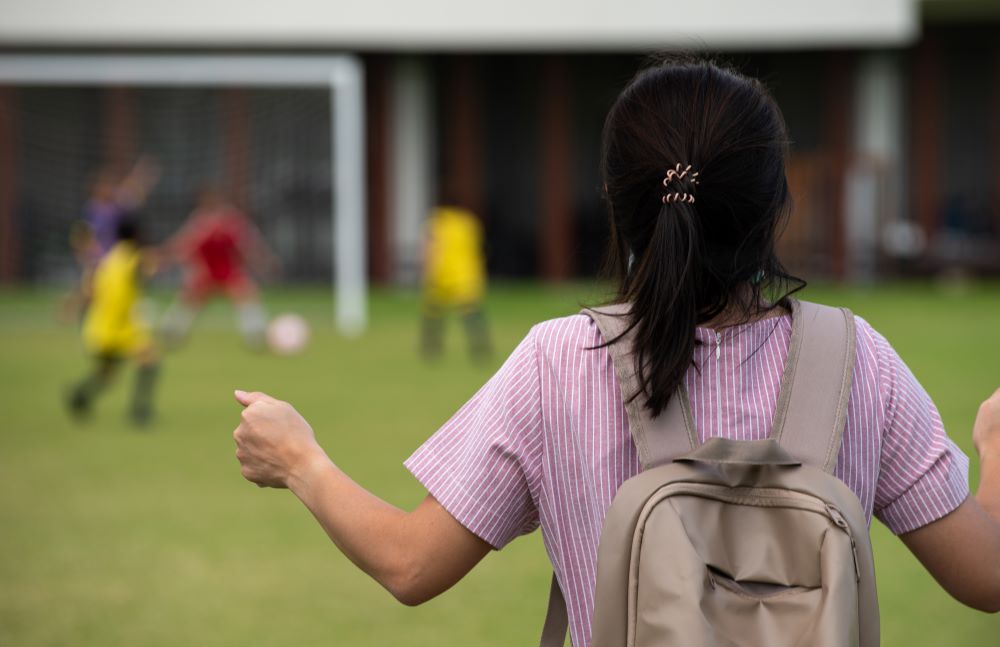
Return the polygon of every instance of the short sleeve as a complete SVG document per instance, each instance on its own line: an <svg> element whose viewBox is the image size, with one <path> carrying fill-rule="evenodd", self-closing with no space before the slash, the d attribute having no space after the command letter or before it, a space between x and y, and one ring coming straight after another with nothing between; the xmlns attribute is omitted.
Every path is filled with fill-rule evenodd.
<svg viewBox="0 0 1000 647"><path fill-rule="evenodd" d="M449 420L405 461L405 466L440 504L465 527L498 550L517 536L533 531L538 525L537 491L542 471L542 422L536 351L533 331L524 339L494 376Z"/></svg>
<svg viewBox="0 0 1000 647"><path fill-rule="evenodd" d="M968 475L969 459L947 435L937 408L911 371L884 338L876 334L882 387L885 392L886 412L883 432L879 474L875 495L875 516L897 535L909 532L939 519L954 511L969 495Z"/></svg>

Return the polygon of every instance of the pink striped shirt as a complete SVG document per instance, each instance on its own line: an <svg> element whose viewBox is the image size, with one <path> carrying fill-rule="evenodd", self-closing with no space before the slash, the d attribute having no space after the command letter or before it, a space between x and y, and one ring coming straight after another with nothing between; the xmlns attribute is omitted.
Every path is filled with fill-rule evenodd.
<svg viewBox="0 0 1000 647"><path fill-rule="evenodd" d="M492 379L405 462L408 469L459 522L496 548L541 526L544 542L567 601L573 645L590 646L598 545L604 517L620 485L641 470L615 372L606 349L586 350L603 342L596 326L587 316L577 315L536 324ZM858 317L856 362L843 443L835 473L858 495L870 523L873 513L897 535L921 527L953 511L968 495L968 458L948 439L934 403L886 340ZM685 379L700 440L715 436L737 439L763 439L769 435L791 331L791 318L784 315L720 331L698 328L693 367Z"/></svg>

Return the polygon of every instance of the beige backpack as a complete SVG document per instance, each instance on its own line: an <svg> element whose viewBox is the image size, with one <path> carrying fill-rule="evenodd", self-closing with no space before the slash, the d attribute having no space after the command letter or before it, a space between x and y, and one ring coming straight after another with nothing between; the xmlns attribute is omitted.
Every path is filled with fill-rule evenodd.
<svg viewBox="0 0 1000 647"><path fill-rule="evenodd" d="M853 373L855 348L853 316L850 311L793 301L793 330L770 439L743 442L713 437L700 447L683 384L660 417L650 419L639 397L626 405L632 433L644 470L621 486L607 515L599 545L593 632L593 647L758 647L870 647L879 644L879 622L872 555L865 515L855 494L832 474L840 449ZM541 645L547 647L563 646L567 624L565 603L555 576ZM629 336L608 348L626 398L637 389ZM627 326L625 306L583 311L597 323L605 340L616 339Z"/></svg>

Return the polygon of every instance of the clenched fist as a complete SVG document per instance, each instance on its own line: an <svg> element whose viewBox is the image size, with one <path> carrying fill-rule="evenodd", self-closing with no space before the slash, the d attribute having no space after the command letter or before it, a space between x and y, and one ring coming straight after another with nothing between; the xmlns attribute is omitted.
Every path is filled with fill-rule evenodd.
<svg viewBox="0 0 1000 647"><path fill-rule="evenodd" d="M975 422L973 432L973 441L980 458L984 459L989 456L996 460L1000 458L1000 390L996 390L993 395L981 404Z"/></svg>
<svg viewBox="0 0 1000 647"><path fill-rule="evenodd" d="M244 477L262 487L289 488L289 481L320 460L329 460L316 441L312 428L290 404L275 399L263 393L236 391L235 395L238 402L245 407L241 415L241 422L232 435L237 445L236 456L241 465L241 473Z"/></svg>

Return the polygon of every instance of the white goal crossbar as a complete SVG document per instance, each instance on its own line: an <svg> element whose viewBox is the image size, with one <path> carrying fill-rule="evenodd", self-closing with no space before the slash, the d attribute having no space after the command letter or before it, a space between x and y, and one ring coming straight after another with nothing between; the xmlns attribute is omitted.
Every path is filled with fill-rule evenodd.
<svg viewBox="0 0 1000 647"><path fill-rule="evenodd" d="M362 333L367 324L367 307L364 106L364 75L362 63L352 55L312 56L278 55L78 55L19 54L0 56L0 84L22 85L202 86L277 87L321 87L330 91L331 133L331 173L332 203L334 314L337 327L345 335L353 336Z"/></svg>

